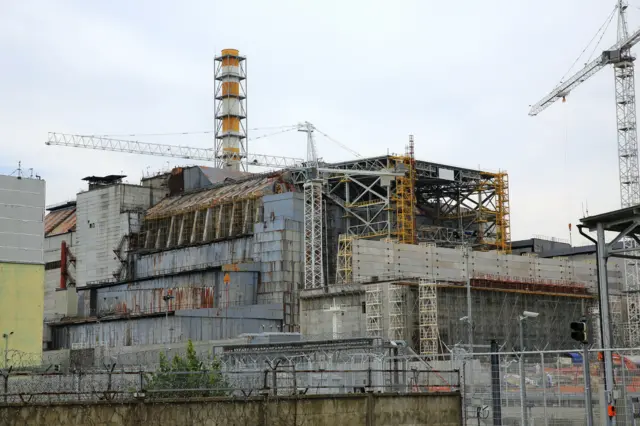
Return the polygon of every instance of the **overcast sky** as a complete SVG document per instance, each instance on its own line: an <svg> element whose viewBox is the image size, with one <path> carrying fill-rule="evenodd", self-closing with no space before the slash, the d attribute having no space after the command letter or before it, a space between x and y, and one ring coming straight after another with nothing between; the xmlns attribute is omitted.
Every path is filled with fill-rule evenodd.
<svg viewBox="0 0 640 426"><path fill-rule="evenodd" d="M179 164L180 160L44 146L49 131L89 134L136 134L211 130L213 126L213 56L223 48L236 48L248 57L249 128L289 125L306 120L366 157L403 151L409 134L414 133L418 159L489 170L508 170L511 183L512 236L515 240L538 234L568 239L568 223L576 223L587 203L591 214L619 207L613 72L607 67L573 93L564 104L558 103L534 118L528 116L528 108L557 84L611 12L616 1L581 0L459 1L292 0L216 1L63 1L0 0L0 173L11 173L20 161L47 180L47 204L73 199L83 176L122 173L136 183L143 173ZM303 133L292 133L252 141L250 152L304 157L306 147ZM208 135L140 137L149 142L212 147L212 137ZM319 136L319 153L328 161L353 159L353 155ZM640 23L640 0L631 0L630 28ZM599 46L604 49L615 41L615 19ZM581 65L589 58L591 49L577 64ZM254 138L268 131L252 131Z"/></svg>

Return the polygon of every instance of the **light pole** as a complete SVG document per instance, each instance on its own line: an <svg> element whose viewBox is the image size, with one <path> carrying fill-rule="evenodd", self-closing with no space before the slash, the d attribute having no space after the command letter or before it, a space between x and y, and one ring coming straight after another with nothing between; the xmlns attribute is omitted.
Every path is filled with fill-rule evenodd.
<svg viewBox="0 0 640 426"><path fill-rule="evenodd" d="M526 396L526 392L524 362L523 358L524 356L524 344L523 321L528 318L535 318L540 314L536 312L527 311L523 311L522 315L519 316L519 325L520 349L521 353L520 358L520 387L521 409L521 414L522 426L528 426L527 411L525 407Z"/></svg>
<svg viewBox="0 0 640 426"><path fill-rule="evenodd" d="M7 334L8 333L3 333L2 337L5 341L4 358L4 368L8 368L8 353L9 337L15 333L12 331Z"/></svg>
<svg viewBox="0 0 640 426"><path fill-rule="evenodd" d="M469 348L470 354L473 354L473 331L472 308L471 281L469 268L470 266L470 252L469 247L465 244L464 248L466 279L466 288L467 308L467 312L466 321L468 324L468 338Z"/></svg>

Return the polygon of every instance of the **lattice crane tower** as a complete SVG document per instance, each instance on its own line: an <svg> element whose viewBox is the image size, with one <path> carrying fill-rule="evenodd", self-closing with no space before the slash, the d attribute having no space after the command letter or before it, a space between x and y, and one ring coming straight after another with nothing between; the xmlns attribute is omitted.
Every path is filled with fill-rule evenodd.
<svg viewBox="0 0 640 426"><path fill-rule="evenodd" d="M235 49L223 49L220 56L215 57L215 70L214 74L215 84L215 159L217 167L238 171L243 170L248 172L248 164L242 161L247 158L247 132L246 99L247 90L246 83L246 58L239 55L239 51Z"/></svg>
<svg viewBox="0 0 640 426"><path fill-rule="evenodd" d="M640 175L638 161L638 154L634 68L634 58L630 49L640 41L640 29L629 35L626 14L628 4L626 0L618 0L616 5L618 15L617 36L617 43L605 50L594 60L588 63L578 72L560 84L531 108L529 115L535 116L559 99L564 99L574 89L607 65L613 65L615 81L617 146L619 165L619 184L621 207L625 208L640 204ZM628 337L627 347L640 347L640 276L637 260L625 260L625 284L628 319L627 329ZM637 247L635 241L626 237L623 242L625 248Z"/></svg>

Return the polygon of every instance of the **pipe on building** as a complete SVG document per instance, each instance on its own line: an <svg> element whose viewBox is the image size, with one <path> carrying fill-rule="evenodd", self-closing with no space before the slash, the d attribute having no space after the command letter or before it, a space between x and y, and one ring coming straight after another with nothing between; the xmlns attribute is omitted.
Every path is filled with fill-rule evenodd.
<svg viewBox="0 0 640 426"><path fill-rule="evenodd" d="M67 277L67 250L66 241L61 241L60 268L60 282L59 289L66 289L67 287L66 283Z"/></svg>

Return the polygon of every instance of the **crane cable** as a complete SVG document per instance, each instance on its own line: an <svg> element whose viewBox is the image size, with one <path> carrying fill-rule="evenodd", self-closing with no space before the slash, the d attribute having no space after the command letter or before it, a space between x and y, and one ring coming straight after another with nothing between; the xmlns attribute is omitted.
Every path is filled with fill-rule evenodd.
<svg viewBox="0 0 640 426"><path fill-rule="evenodd" d="M338 141L322 131L316 127L315 126L315 130L320 134L332 142L349 152L353 155L358 158L362 158L362 155L350 148L346 145Z"/></svg>
<svg viewBox="0 0 640 426"><path fill-rule="evenodd" d="M139 133L117 134L94 134L88 136L105 138L118 137L138 137L177 136L203 134L212 134L216 132L213 130L202 130L198 131L171 132L157 133ZM285 126L272 126L260 127L252 128L248 129L249 131L283 129L292 130L297 127L294 125L289 125Z"/></svg>
<svg viewBox="0 0 640 426"><path fill-rule="evenodd" d="M601 41L613 18L618 7L617 4L608 16L605 21L582 51L574 61L569 68L566 73L562 76L558 85L562 84L567 75L571 72L573 68L583 55L589 48L592 43L598 36L600 33L600 37L587 61L588 62L590 60Z"/></svg>

